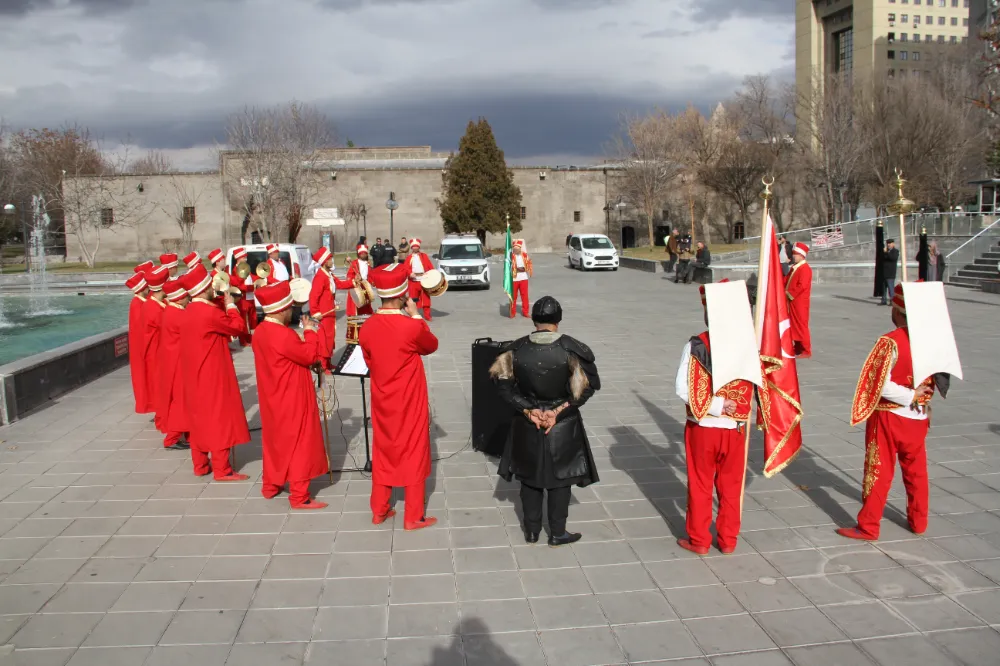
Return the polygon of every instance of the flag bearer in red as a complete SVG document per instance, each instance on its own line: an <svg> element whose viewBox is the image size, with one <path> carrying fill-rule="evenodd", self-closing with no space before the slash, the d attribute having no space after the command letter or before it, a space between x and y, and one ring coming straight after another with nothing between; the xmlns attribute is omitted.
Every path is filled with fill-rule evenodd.
<svg viewBox="0 0 1000 666"><path fill-rule="evenodd" d="M228 345L230 338L245 333L244 324L230 294L224 294L224 311L211 301L211 279L203 266L198 267L184 275L181 280L192 299L185 312L185 323L181 333L181 363L185 384L185 398L190 427L189 436L195 476L205 476L211 471L216 481L240 481L248 479L246 475L234 473L230 460L230 448L251 441L241 395Z"/></svg>
<svg viewBox="0 0 1000 666"><path fill-rule="evenodd" d="M197 251L193 251L188 254L184 256L182 260L186 267L188 271L192 270L195 266L201 264L201 257Z"/></svg>
<svg viewBox="0 0 1000 666"><path fill-rule="evenodd" d="M726 555L735 551L740 527L748 449L747 430L752 405L753 383L740 379L730 382L712 395L712 364L709 334L707 330L691 339L683 348L675 382L675 392L686 404L685 442L688 482L686 527L688 539L678 539L678 546L700 555L707 555L712 542L710 531L714 485L719 505L716 526L719 550ZM699 288L708 326L707 302L704 284Z"/></svg>
<svg viewBox="0 0 1000 666"><path fill-rule="evenodd" d="M353 282L336 277L332 272L334 259L328 248L322 247L314 253L313 258L320 267L313 279L309 298L310 316L319 322L319 335L321 359L323 368L326 372L330 372L332 368L330 357L335 346L336 328L336 308L335 293L337 289L348 289L353 287Z"/></svg>
<svg viewBox="0 0 1000 666"><path fill-rule="evenodd" d="M420 238L413 238L410 242L410 253L406 260L410 275L409 280L409 297L417 302L418 307L422 309L424 320L432 321L431 310L431 298L421 286L420 279L426 272L433 269L433 265L427 254L420 251L421 243Z"/></svg>
<svg viewBox="0 0 1000 666"><path fill-rule="evenodd" d="M187 292L179 280L170 280L165 284L166 307L163 312L160 329L160 404L157 409L157 413L162 413L162 423L165 434L164 447L171 450L186 450L190 448L185 439L189 426L184 395L185 384L180 365L181 332L186 322L185 315L185 307L190 300Z"/></svg>
<svg viewBox="0 0 1000 666"><path fill-rule="evenodd" d="M166 268L169 272L169 277L174 278L178 273L178 263L179 265L178 255L174 253L166 253L159 256L160 266Z"/></svg>
<svg viewBox="0 0 1000 666"><path fill-rule="evenodd" d="M365 244L359 244L356 249L357 253L357 258L351 261L348 267L347 276L347 281L353 286L360 280L368 281L371 268L369 261L369 250ZM346 312L347 316L365 315L371 315L373 312L373 307L371 303L364 305L359 308L351 297L348 297Z"/></svg>
<svg viewBox="0 0 1000 666"><path fill-rule="evenodd" d="M791 261L793 265L789 273L785 279L786 283L785 287L791 326L791 337L796 357L801 358L811 358L811 337L809 327L809 322L812 280L812 270L806 259L810 248L805 243L796 243L793 248Z"/></svg>
<svg viewBox="0 0 1000 666"><path fill-rule="evenodd" d="M382 301L382 307L360 327L359 341L371 378L373 484L370 503L373 515L372 524L379 524L396 514L390 504L393 487L405 487L404 528L410 531L434 525L437 519L425 515L425 482L430 473L430 419L427 382L421 357L437 351L438 340L421 317L413 300L407 298L408 268L406 264L390 264L372 271L371 280Z"/></svg>
<svg viewBox="0 0 1000 666"><path fill-rule="evenodd" d="M520 296L523 317L529 317L529 305L528 284L529 278L533 276L533 268L532 263L524 249L524 242L521 238L513 241L512 250L511 265L514 271L513 283L514 289L512 295L510 314L510 318L514 318L516 314L516 303Z"/></svg>
<svg viewBox="0 0 1000 666"><path fill-rule="evenodd" d="M290 327L293 303L288 282L280 282L274 285L262 287L256 293L266 317L254 334L253 346L263 439L263 464L262 495L268 499L274 498L288 483L290 504L293 509L323 509L328 504L311 499L309 492L310 479L327 473L329 468L317 405L316 390L309 368L321 358L321 339L316 326L308 319L304 320L305 331L302 339Z"/></svg>
<svg viewBox="0 0 1000 666"><path fill-rule="evenodd" d="M135 413L146 414L155 411L151 397L148 393L145 376L145 332L143 316L144 305L147 300L148 287L143 272L137 270L125 283L135 293L129 308L129 328L128 332L130 372L135 402Z"/></svg>
<svg viewBox="0 0 1000 666"><path fill-rule="evenodd" d="M896 284L892 304L892 322L897 328L879 338L863 365L852 406L851 426L866 420L865 438L866 448L862 494L863 504L857 518L857 527L837 529L838 534L848 538L873 541L879 538L881 519L894 474L895 462L899 459L907 500L907 520L912 533L921 534L927 529L929 504L928 470L925 440L929 427L929 404L937 386L945 396L949 382L948 375L935 375L914 386L910 338L902 284Z"/></svg>
<svg viewBox="0 0 1000 666"><path fill-rule="evenodd" d="M163 311L165 307L163 288L168 278L168 267L160 266L146 273L146 281L149 287L149 296L143 306L144 335L143 340L143 356L145 360L145 379L151 410L155 412L154 423L159 432L165 432L163 428L163 415L161 411L160 392L161 361L160 350L160 328Z"/></svg>
<svg viewBox="0 0 1000 666"><path fill-rule="evenodd" d="M230 272L230 284L240 290L240 297L236 304L241 317L244 323L244 333L239 336L239 340L242 347L250 346L252 339L252 332L257 328L257 316L256 301L254 296L255 290L255 276L251 273L247 278L241 278L237 275L235 265ZM233 256L234 263L238 264L247 259L247 251L241 247L234 250ZM215 265L218 272L226 272L224 254L218 249L220 257Z"/></svg>

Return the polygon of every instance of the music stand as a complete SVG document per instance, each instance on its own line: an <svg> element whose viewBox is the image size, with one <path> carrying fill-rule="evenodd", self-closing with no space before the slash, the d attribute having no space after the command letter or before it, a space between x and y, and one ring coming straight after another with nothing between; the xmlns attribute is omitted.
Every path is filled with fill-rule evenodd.
<svg viewBox="0 0 1000 666"><path fill-rule="evenodd" d="M354 343L350 343L334 353L330 361L334 364L332 375L336 376L359 377L361 385L361 389L366 459L364 468L344 468L337 470L331 470L331 472L372 472L372 464L369 433L370 419L367 408L367 396L365 384L365 380L370 377L370 372L364 360L360 346Z"/></svg>

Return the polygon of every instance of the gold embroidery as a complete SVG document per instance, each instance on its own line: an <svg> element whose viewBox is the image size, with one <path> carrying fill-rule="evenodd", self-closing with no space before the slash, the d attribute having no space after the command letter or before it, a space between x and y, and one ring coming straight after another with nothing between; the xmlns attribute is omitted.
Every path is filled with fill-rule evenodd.
<svg viewBox="0 0 1000 666"><path fill-rule="evenodd" d="M898 350L895 341L886 336L881 336L863 365L856 388L851 414L851 426L856 425L861 422L867 420L878 407L881 396L882 389L891 369L892 357Z"/></svg>
<svg viewBox="0 0 1000 666"><path fill-rule="evenodd" d="M873 426L872 438L867 444L864 478L863 481L863 500L867 500L870 495L879 476L880 468L880 461L877 438L877 431Z"/></svg>
<svg viewBox="0 0 1000 666"><path fill-rule="evenodd" d="M695 419L700 422L707 414L711 404L711 397L709 391L709 381L710 375L697 359L692 356L690 360L688 377L689 399L689 407Z"/></svg>

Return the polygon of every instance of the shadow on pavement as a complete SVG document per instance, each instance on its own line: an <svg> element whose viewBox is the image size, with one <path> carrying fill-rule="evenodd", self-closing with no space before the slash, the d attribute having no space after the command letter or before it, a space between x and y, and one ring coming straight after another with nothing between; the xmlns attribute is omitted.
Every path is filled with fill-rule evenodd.
<svg viewBox="0 0 1000 666"><path fill-rule="evenodd" d="M455 629L455 635L447 648L435 647L426 666L463 666L468 663L480 666L519 666L520 662L511 657L502 647L492 640L488 627L480 618L473 617L462 621Z"/></svg>

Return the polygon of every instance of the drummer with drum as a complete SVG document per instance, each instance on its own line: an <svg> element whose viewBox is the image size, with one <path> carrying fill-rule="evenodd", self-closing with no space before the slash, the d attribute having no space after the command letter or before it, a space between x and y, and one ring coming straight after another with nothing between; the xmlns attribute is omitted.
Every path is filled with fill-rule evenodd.
<svg viewBox="0 0 1000 666"><path fill-rule="evenodd" d="M410 253L407 260L410 273L409 280L409 295L423 311L423 316L426 321L431 321L431 296L437 294L431 294L429 290L422 285L422 278L431 273L436 272L430 259L427 254L421 251L421 242L419 238L413 238L410 242Z"/></svg>

